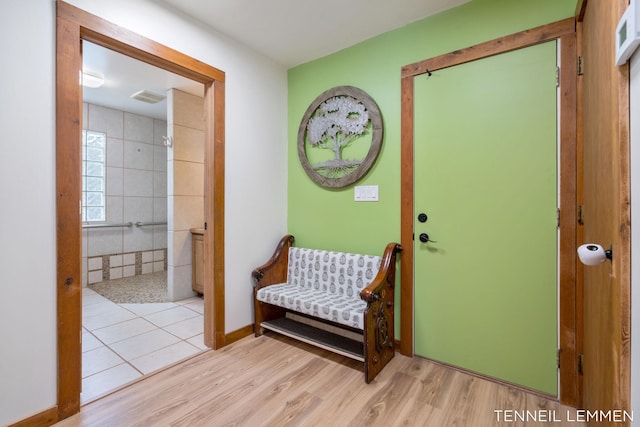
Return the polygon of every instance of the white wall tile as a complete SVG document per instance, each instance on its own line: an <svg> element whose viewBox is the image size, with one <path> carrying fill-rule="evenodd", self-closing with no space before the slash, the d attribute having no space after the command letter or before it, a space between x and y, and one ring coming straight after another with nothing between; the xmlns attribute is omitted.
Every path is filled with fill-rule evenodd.
<svg viewBox="0 0 640 427"><path fill-rule="evenodd" d="M162 250L154 250L153 253L153 260L156 261L164 261L164 251Z"/></svg>
<svg viewBox="0 0 640 427"><path fill-rule="evenodd" d="M142 262L144 263L148 263L153 261L153 251L145 251L143 252L142 253Z"/></svg>
<svg viewBox="0 0 640 427"><path fill-rule="evenodd" d="M149 227L134 227L126 231L125 232L123 238L123 248L124 252L130 252L147 250L152 248L153 242L153 235Z"/></svg>
<svg viewBox="0 0 640 427"><path fill-rule="evenodd" d="M164 248L168 248L167 239L167 230L166 226L164 227L155 227L153 233L153 248L155 249Z"/></svg>
<svg viewBox="0 0 640 427"><path fill-rule="evenodd" d="M168 100L169 110L173 113L169 115L169 125L177 124L196 129L204 130L204 101L201 97L174 89L169 92Z"/></svg>
<svg viewBox="0 0 640 427"><path fill-rule="evenodd" d="M107 151L106 162L107 166L116 167L123 167L124 161L123 140L115 138L107 138Z"/></svg>
<svg viewBox="0 0 640 427"><path fill-rule="evenodd" d="M123 241L123 233L121 229L117 228L106 228L104 229L96 229L88 230L88 251L87 255L90 257L100 255L118 253L122 253Z"/></svg>
<svg viewBox="0 0 640 427"><path fill-rule="evenodd" d="M193 162L204 163L204 131L174 124L173 129L174 144L173 153L173 159Z"/></svg>
<svg viewBox="0 0 640 427"><path fill-rule="evenodd" d="M128 253L123 255L123 265L127 266L128 265L135 265L135 253Z"/></svg>
<svg viewBox="0 0 640 427"><path fill-rule="evenodd" d="M132 169L124 169L124 196L134 196L153 197L153 171L148 171Z"/></svg>
<svg viewBox="0 0 640 427"><path fill-rule="evenodd" d="M89 114L88 129L106 133L108 138L123 138L124 118L124 113L121 111L91 104L89 106Z"/></svg>
<svg viewBox="0 0 640 427"><path fill-rule="evenodd" d="M134 223L139 222L151 222L153 218L152 210L153 208L153 197L124 197L124 206L123 219L125 223L130 221Z"/></svg>
<svg viewBox="0 0 640 427"><path fill-rule="evenodd" d="M191 228L198 227L202 227L204 220L204 196L174 196L168 198L173 200L174 205L173 216L173 231L187 231Z"/></svg>
<svg viewBox="0 0 640 427"><path fill-rule="evenodd" d="M114 268L110 268L110 274L109 279L111 280L115 279L119 279L123 277L122 275L123 271L122 267L116 267Z"/></svg>
<svg viewBox="0 0 640 427"><path fill-rule="evenodd" d="M119 267L123 265L123 257L120 253L120 255L113 255L109 257L109 264L111 268L115 267Z"/></svg>
<svg viewBox="0 0 640 427"><path fill-rule="evenodd" d="M163 197L153 197L153 214L154 212L153 218L154 222L167 222L167 196Z"/></svg>
<svg viewBox="0 0 640 427"><path fill-rule="evenodd" d="M125 140L124 143L124 167L127 168L145 170L154 170L154 153L155 149L152 144Z"/></svg>
<svg viewBox="0 0 640 427"><path fill-rule="evenodd" d="M148 274L153 272L153 262L149 262L151 263L143 263L142 266L142 274Z"/></svg>
<svg viewBox="0 0 640 427"><path fill-rule="evenodd" d="M109 196L123 196L124 192L124 182L123 169L119 167L106 167L106 194Z"/></svg>
<svg viewBox="0 0 640 427"><path fill-rule="evenodd" d="M88 270L92 271L97 270L102 270L102 257L91 257L93 258L88 258Z"/></svg>
<svg viewBox="0 0 640 427"><path fill-rule="evenodd" d="M121 197L113 196L107 196L106 201L106 219L108 224L119 224L123 223L123 200ZM119 230L114 228L113 230Z"/></svg>
<svg viewBox="0 0 640 427"><path fill-rule="evenodd" d="M173 168L174 173L173 180L173 195L186 196L204 196L204 165L200 163L196 163L181 161L173 161Z"/></svg>
<svg viewBox="0 0 640 427"><path fill-rule="evenodd" d="M186 266L180 266L176 267L172 266L168 266L168 296L170 300L177 301L195 296L196 294L192 289L192 281L191 283L192 270L190 265Z"/></svg>
<svg viewBox="0 0 640 427"><path fill-rule="evenodd" d="M172 252L173 256L171 261L171 265L176 266L192 265L192 238L191 233L187 230L183 231L176 231L172 232L172 246L168 248Z"/></svg>
<svg viewBox="0 0 640 427"><path fill-rule="evenodd" d="M153 171L154 180L154 184L153 193L154 197L167 197L167 171Z"/></svg>
<svg viewBox="0 0 640 427"><path fill-rule="evenodd" d="M158 171L162 171L166 173L167 169L168 150L167 147L161 146L154 146L154 170Z"/></svg>
<svg viewBox="0 0 640 427"><path fill-rule="evenodd" d="M82 116L82 127L83 129L87 129L88 125L88 111L89 113L88 104L84 102L83 101Z"/></svg>
<svg viewBox="0 0 640 427"><path fill-rule="evenodd" d="M131 277L135 275L135 265L127 265L122 268L122 273L123 277Z"/></svg>
<svg viewBox="0 0 640 427"><path fill-rule="evenodd" d="M153 125L154 127L154 145L160 146L164 146L163 136L168 136L168 130L167 121L164 120L154 119Z"/></svg>
<svg viewBox="0 0 640 427"><path fill-rule="evenodd" d="M144 142L151 144L153 144L154 138L154 126L153 119L151 118L131 113L125 112L124 115L124 139L131 141Z"/></svg>
<svg viewBox="0 0 640 427"><path fill-rule="evenodd" d="M160 261L157 261L153 263L153 271L155 272L159 272L164 271L164 262Z"/></svg>
<svg viewBox="0 0 640 427"><path fill-rule="evenodd" d="M88 283L88 268L87 263L88 265L87 258L83 256L82 261L82 287L86 287Z"/></svg>
<svg viewBox="0 0 640 427"><path fill-rule="evenodd" d="M88 274L88 284L91 284L96 283L102 281L102 270L98 270L100 271L96 271L90 272Z"/></svg>

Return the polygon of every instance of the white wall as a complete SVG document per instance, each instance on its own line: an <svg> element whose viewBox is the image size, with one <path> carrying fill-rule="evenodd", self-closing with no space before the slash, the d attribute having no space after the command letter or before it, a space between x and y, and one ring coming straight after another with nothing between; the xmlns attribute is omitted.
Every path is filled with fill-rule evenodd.
<svg viewBox="0 0 640 427"><path fill-rule="evenodd" d="M630 153L631 195L631 289L631 395L631 408L634 412L634 426L640 426L640 316L635 315L635 307L640 307L640 268L636 269L632 266L640 266L640 233L637 228L633 227L634 222L640 227L640 53L635 53L630 62L630 127L631 149Z"/></svg>
<svg viewBox="0 0 640 427"><path fill-rule="evenodd" d="M0 425L19 420L56 405L56 385L55 142L55 4L52 0L3 0L0 4L0 47L4 58L0 73L2 87L0 101L0 269L2 292L0 302ZM226 75L226 290L226 332L235 330L252 323L250 271L269 257L277 241L286 230L286 69L196 22L149 0L72 0L72 4L225 71Z"/></svg>
<svg viewBox="0 0 640 427"><path fill-rule="evenodd" d="M7 56L0 70L0 284L2 291L0 302L0 426L53 406L56 402L56 330L55 321L56 293L55 247L54 94L54 3L43 1L25 3L20 0L0 1L0 49Z"/></svg>

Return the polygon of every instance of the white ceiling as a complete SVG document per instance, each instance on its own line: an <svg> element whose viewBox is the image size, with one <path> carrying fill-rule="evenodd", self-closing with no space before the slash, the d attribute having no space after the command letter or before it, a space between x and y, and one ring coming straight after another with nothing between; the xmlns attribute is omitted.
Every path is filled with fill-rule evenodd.
<svg viewBox="0 0 640 427"><path fill-rule="evenodd" d="M471 0L153 0L187 15L257 51L288 68L325 56L375 36L464 3ZM83 65L85 69L102 73L105 77L105 84L99 89L84 88L84 101L166 120L166 100L156 104L149 104L128 98L131 94L143 89L162 94L171 88L178 88L187 92L202 95L203 89L202 85L163 70L147 65L85 41L83 51Z"/></svg>
<svg viewBox="0 0 640 427"><path fill-rule="evenodd" d="M165 3L267 56L288 68L322 57L375 36L464 3L470 0L154 0L159 3Z"/></svg>
<svg viewBox="0 0 640 427"><path fill-rule="evenodd" d="M167 120L167 104L166 99L153 105L129 98L133 94L141 90L146 90L166 96L167 89L176 88L202 97L204 93L203 85L175 74L139 61L89 42L83 41L83 69L104 75L104 85L95 89L83 87L83 101L90 103L100 105L151 117Z"/></svg>

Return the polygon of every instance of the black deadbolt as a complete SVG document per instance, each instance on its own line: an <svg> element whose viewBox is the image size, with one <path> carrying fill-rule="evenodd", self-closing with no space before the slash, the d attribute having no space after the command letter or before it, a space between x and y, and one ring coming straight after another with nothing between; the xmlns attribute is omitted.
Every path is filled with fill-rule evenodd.
<svg viewBox="0 0 640 427"><path fill-rule="evenodd" d="M428 218L427 214L425 213L420 213L418 216L418 221L422 223L426 222Z"/></svg>

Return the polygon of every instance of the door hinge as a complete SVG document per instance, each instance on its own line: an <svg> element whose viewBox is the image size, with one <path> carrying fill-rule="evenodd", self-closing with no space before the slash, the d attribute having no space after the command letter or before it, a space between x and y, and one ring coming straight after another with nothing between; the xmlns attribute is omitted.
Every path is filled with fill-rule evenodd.
<svg viewBox="0 0 640 427"><path fill-rule="evenodd" d="M207 230L207 222L204 222L204 230Z"/></svg>
<svg viewBox="0 0 640 427"><path fill-rule="evenodd" d="M577 61L577 74L579 75L583 75L584 71L583 57L582 56L578 56Z"/></svg>
<svg viewBox="0 0 640 427"><path fill-rule="evenodd" d="M557 349L556 354L557 369L560 369L560 354L561 350L559 349Z"/></svg>
<svg viewBox="0 0 640 427"><path fill-rule="evenodd" d="M561 209L557 208L557 214L556 212L557 222L557 226L559 229L560 225L560 210Z"/></svg>
<svg viewBox="0 0 640 427"><path fill-rule="evenodd" d="M578 357L578 374L582 375L584 373L583 370L583 360L584 356L583 354L579 354Z"/></svg>
<svg viewBox="0 0 640 427"><path fill-rule="evenodd" d="M584 225L583 209L583 205L578 205L577 210L577 221L579 225Z"/></svg>
<svg viewBox="0 0 640 427"><path fill-rule="evenodd" d="M560 85L560 67L556 67L556 87L558 88Z"/></svg>

